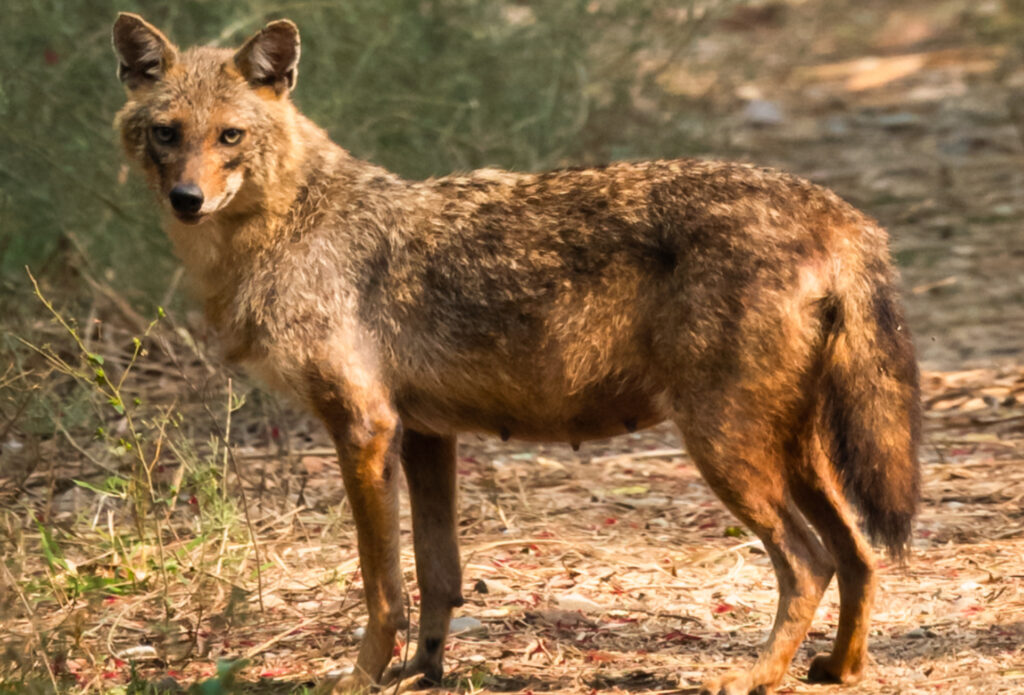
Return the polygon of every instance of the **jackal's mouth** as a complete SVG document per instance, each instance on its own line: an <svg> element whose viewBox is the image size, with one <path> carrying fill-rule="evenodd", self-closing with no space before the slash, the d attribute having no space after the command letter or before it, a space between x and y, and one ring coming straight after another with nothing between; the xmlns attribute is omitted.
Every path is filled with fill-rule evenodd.
<svg viewBox="0 0 1024 695"><path fill-rule="evenodd" d="M199 223L205 216L203 213L189 213L174 211L174 215L179 221L189 225L194 225Z"/></svg>

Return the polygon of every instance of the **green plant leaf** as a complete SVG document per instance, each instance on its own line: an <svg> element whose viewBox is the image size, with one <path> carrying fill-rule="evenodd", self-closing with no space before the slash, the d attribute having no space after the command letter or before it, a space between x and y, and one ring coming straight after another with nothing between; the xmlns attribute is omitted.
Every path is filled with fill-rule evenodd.
<svg viewBox="0 0 1024 695"><path fill-rule="evenodd" d="M64 559L59 546L55 541L52 536L49 529L36 519L35 523L40 533L41 539L41 545L44 556L50 569L56 571L62 571L67 569L68 565Z"/></svg>

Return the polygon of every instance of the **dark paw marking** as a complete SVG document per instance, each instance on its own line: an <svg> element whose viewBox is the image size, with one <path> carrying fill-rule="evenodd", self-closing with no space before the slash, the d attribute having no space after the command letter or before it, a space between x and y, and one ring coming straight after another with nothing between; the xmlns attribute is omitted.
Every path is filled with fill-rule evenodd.
<svg viewBox="0 0 1024 695"><path fill-rule="evenodd" d="M810 683L825 684L838 684L842 683L842 679L828 670L828 658L825 656L819 656L814 659L811 664L808 671L807 680Z"/></svg>
<svg viewBox="0 0 1024 695"><path fill-rule="evenodd" d="M443 677L443 668L439 666L430 666L424 670L423 677L417 682L417 686L422 689L434 686L440 685Z"/></svg>

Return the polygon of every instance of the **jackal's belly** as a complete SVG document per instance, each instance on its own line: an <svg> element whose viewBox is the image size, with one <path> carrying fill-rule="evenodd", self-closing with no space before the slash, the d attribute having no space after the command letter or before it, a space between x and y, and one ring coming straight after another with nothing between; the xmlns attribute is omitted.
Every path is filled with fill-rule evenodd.
<svg viewBox="0 0 1024 695"><path fill-rule="evenodd" d="M408 387L399 394L398 406L404 426L414 430L446 434L464 431L492 432L506 440L511 437L536 441L567 441L571 443L614 436L657 424L671 416L667 395L659 389L609 382L569 393L554 393L546 389L526 389L514 394L489 392L485 390L475 393L458 392L434 393L427 389Z"/></svg>

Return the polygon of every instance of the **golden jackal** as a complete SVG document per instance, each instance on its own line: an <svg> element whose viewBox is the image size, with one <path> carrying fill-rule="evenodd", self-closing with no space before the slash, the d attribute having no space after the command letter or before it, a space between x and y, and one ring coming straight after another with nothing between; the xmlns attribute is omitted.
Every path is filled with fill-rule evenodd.
<svg viewBox="0 0 1024 695"><path fill-rule="evenodd" d="M125 150L166 205L166 229L195 283L227 355L314 410L332 434L357 530L369 620L354 674L337 688L361 688L381 681L405 617L399 560L397 466L400 461L409 485L422 609L416 655L389 673L440 679L450 615L463 601L456 527L456 434L470 429L526 439L577 442L673 420L702 475L729 509L761 539L773 563L781 592L775 625L755 665L707 682L706 693L770 693L782 678L834 573L838 574L841 608L834 649L810 663L811 681L847 682L862 674L875 582L873 555L846 498L859 509L868 532L899 556L905 551L918 498L918 377L912 344L902 316L884 230L829 192L793 176L744 165L684 160L632 163L531 174L487 170L413 183L349 155L291 104L300 48L298 28L287 20L273 21L236 51L202 47L181 51L136 14L119 15L112 34L128 101L116 118Z"/></svg>

